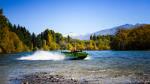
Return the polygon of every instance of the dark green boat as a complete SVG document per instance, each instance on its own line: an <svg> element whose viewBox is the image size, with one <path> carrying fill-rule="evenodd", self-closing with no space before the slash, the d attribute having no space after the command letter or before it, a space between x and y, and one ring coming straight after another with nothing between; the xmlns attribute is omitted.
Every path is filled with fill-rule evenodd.
<svg viewBox="0 0 150 84"><path fill-rule="evenodd" d="M69 51L65 51L61 53L65 54L66 58L70 60L82 60L86 58L88 54L86 52L82 52L82 50L77 49L76 46L76 42L74 42L74 48L68 50L71 50Z"/></svg>
<svg viewBox="0 0 150 84"><path fill-rule="evenodd" d="M80 51L76 51L70 52L72 51L68 52L70 51L66 52L62 52L64 55L65 53L66 58L70 60L81 60L86 58L88 54L85 52Z"/></svg>

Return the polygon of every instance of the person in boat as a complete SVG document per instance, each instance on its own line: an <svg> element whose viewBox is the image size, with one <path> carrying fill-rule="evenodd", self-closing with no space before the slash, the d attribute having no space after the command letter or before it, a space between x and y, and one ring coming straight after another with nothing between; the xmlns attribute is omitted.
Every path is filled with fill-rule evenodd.
<svg viewBox="0 0 150 84"><path fill-rule="evenodd" d="M71 52L82 52L82 50L71 50Z"/></svg>
<svg viewBox="0 0 150 84"><path fill-rule="evenodd" d="M74 52L82 52L82 50L78 50L75 48L74 48L69 51Z"/></svg>

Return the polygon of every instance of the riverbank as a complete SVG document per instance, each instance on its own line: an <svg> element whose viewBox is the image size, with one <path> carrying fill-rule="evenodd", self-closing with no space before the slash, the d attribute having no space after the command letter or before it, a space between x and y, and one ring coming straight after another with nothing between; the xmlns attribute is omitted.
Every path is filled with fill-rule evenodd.
<svg viewBox="0 0 150 84"><path fill-rule="evenodd" d="M11 79L10 81L16 84L16 83L19 84L88 84L88 81L84 80L78 80L70 78L69 79L64 77L65 76L57 75L51 75L50 73L44 72L38 72L40 73L36 73L25 75L19 78Z"/></svg>
<svg viewBox="0 0 150 84"><path fill-rule="evenodd" d="M51 73L47 72L37 72L35 73L29 74L21 76L22 77L15 78L10 80L11 82L11 84L94 84L92 83L97 84L110 84L106 82L105 83L103 82L98 81L100 82L98 82L84 79L80 80L71 78L67 78L61 75L52 75ZM120 81L120 83L116 83L118 84L149 84L150 82L150 81L148 81L150 78L149 76L144 75L142 76L139 74L137 74L141 76L139 80L139 78L138 78L131 81L126 81L122 80L122 83L120 78L118 81ZM101 80L104 78L99 78L99 80ZM116 84L115 83L112 82L112 84ZM116 76L115 78L117 78Z"/></svg>

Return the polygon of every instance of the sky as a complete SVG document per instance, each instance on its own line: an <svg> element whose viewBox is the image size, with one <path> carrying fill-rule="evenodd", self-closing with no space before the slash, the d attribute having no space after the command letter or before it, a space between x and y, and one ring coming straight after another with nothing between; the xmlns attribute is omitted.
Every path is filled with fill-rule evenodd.
<svg viewBox="0 0 150 84"><path fill-rule="evenodd" d="M126 24L146 23L146 24L150 23L150 0L0 0L0 8L3 8L4 14L10 21L10 22L14 24L18 24L22 26L25 26L30 32L34 32L38 34L48 28L60 33L65 34L72 32L78 34L85 34L94 32L105 29L110 28L121 25Z"/></svg>

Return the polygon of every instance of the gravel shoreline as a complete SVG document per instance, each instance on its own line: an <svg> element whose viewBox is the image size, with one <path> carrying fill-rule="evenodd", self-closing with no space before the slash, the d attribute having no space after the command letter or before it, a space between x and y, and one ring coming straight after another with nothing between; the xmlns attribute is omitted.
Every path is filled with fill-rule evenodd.
<svg viewBox="0 0 150 84"><path fill-rule="evenodd" d="M37 73L21 76L23 77L12 79L11 81L15 82L13 83L16 84L88 84L88 81L84 80L80 80L72 79L73 78L68 79L60 75L52 75L46 72L39 72L41 73Z"/></svg>
<svg viewBox="0 0 150 84"><path fill-rule="evenodd" d="M74 79L70 77L71 78L66 78L65 76L54 74L54 75L49 72L37 72L35 73L23 75L19 77L15 78L13 78L10 80L10 84L111 84L109 83L114 84L150 84L149 77L150 76L142 76L136 79L130 80L120 79L116 77L116 79L114 78L116 80L111 81L111 77L110 79L106 79L102 77L103 78L96 79L100 81L93 80L83 79L82 80L78 79ZM129 77L125 78L128 79L128 78ZM104 79L105 81L102 80Z"/></svg>

